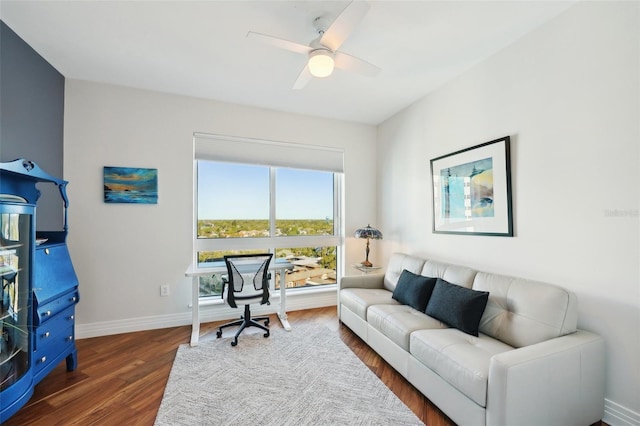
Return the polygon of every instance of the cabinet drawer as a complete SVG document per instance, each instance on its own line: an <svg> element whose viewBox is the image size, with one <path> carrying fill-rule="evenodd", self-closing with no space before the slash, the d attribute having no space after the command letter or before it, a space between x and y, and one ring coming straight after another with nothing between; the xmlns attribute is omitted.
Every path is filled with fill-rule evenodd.
<svg viewBox="0 0 640 426"><path fill-rule="evenodd" d="M65 354L72 346L75 340L73 324L72 326L51 333L47 339L43 339L33 353L33 359L35 371L34 374L36 374L41 370L57 360L61 354Z"/></svg>
<svg viewBox="0 0 640 426"><path fill-rule="evenodd" d="M75 307L73 306L61 312L35 329L34 350L38 350L50 343L48 342L56 341L61 334L67 337L72 336L73 332L70 335L67 330L71 327L72 332L73 330L75 315Z"/></svg>
<svg viewBox="0 0 640 426"><path fill-rule="evenodd" d="M62 295L56 299L43 305L36 307L34 322L35 326L41 325L69 307L74 307L80 297L77 290Z"/></svg>

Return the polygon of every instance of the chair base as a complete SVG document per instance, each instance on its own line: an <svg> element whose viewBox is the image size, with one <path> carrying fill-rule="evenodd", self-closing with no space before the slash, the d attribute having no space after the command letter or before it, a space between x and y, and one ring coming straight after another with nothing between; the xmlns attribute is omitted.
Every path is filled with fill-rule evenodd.
<svg viewBox="0 0 640 426"><path fill-rule="evenodd" d="M250 305L245 305L244 315L238 320L228 323L221 325L218 330L216 334L219 339L222 335L222 329L228 327L236 326L240 326L235 335L234 339L231 343L232 346L236 346L238 342L238 338L244 329L248 327L257 327L265 331L264 338L269 337L270 333L268 326L269 324L269 317L263 317L251 318ZM264 321L264 326L258 322L259 321Z"/></svg>

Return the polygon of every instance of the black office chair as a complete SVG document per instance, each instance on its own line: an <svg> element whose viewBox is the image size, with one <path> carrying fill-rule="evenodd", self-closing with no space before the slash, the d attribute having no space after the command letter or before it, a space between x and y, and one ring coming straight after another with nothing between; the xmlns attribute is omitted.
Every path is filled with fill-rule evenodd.
<svg viewBox="0 0 640 426"><path fill-rule="evenodd" d="M236 308L238 304L244 304L244 315L238 320L220 326L216 337L221 338L223 328L234 326L240 326L236 333L231 345L236 346L238 342L238 337L246 327L254 326L266 331L264 338L269 337L269 317L251 318L250 305L256 303L269 304L269 276L268 269L273 253L263 254L231 255L224 256L228 274L224 285L226 289L226 300L229 306ZM264 320L264 326L258 322ZM225 290L223 287L223 296Z"/></svg>

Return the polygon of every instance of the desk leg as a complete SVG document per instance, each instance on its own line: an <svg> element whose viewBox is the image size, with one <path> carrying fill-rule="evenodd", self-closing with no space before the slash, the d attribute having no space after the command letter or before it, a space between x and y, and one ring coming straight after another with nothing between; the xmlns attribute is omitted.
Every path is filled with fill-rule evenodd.
<svg viewBox="0 0 640 426"><path fill-rule="evenodd" d="M199 277L193 275L192 280L192 332L191 337L190 346L197 346L198 344L200 328L199 313Z"/></svg>
<svg viewBox="0 0 640 426"><path fill-rule="evenodd" d="M279 318L281 323L286 331L291 331L291 326L288 320L286 312L286 270L281 270L280 274L281 278L280 287L280 309L278 313Z"/></svg>

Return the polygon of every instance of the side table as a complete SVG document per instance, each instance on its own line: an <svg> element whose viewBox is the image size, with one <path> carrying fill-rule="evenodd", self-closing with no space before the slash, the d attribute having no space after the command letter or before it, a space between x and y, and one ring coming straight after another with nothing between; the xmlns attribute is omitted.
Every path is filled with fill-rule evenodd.
<svg viewBox="0 0 640 426"><path fill-rule="evenodd" d="M370 273L378 271L382 269L382 267L377 266L373 266L369 267L358 264L357 265L353 265L356 269L360 270L364 275L368 275Z"/></svg>

